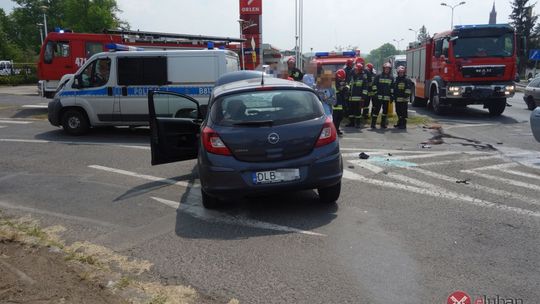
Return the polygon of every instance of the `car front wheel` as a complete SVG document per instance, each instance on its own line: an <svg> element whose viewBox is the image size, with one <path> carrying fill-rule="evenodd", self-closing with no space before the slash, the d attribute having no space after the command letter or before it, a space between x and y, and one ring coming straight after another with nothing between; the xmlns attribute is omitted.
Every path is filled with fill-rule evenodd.
<svg viewBox="0 0 540 304"><path fill-rule="evenodd" d="M337 201L340 195L341 187L341 182L329 187L321 188L318 189L319 197L322 203L333 203Z"/></svg>

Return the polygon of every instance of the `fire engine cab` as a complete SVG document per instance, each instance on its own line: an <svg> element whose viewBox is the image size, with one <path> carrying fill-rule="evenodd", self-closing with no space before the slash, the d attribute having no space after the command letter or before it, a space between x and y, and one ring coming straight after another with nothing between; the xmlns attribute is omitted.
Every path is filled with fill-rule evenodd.
<svg viewBox="0 0 540 304"><path fill-rule="evenodd" d="M92 55L109 50L107 44L121 44L129 46L142 47L146 50L191 49L205 49L210 42L217 48L223 48L232 42L239 43L245 40L235 38L177 34L119 30L107 30L101 34L75 33L59 30L48 34L41 48L38 66L38 76L40 80L40 87L45 97L52 98L56 92L60 79L67 74L74 74Z"/></svg>
<svg viewBox="0 0 540 304"><path fill-rule="evenodd" d="M457 26L452 30L437 34L432 38L423 43L410 44L406 54L408 74L415 84L415 93L413 97L413 106L425 106L429 100L429 105L436 114L444 114L445 109L452 107L462 107L473 104L482 104L494 116L502 115L506 106L506 99L513 96L515 92L514 80L516 72L516 49L515 32L513 28L505 23L496 25L471 25Z"/></svg>
<svg viewBox="0 0 540 304"><path fill-rule="evenodd" d="M339 69L344 67L348 59L353 58L360 55L358 51L346 51L342 52L319 52L315 53L315 58L311 61L316 64L318 73L316 74L320 74L324 71L330 71L334 73Z"/></svg>

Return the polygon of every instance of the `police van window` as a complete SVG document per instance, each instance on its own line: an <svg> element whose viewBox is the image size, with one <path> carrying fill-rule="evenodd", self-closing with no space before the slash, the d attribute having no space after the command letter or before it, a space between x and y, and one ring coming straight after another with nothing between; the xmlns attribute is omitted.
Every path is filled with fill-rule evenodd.
<svg viewBox="0 0 540 304"><path fill-rule="evenodd" d="M447 59L449 55L449 40L447 38L442 40L442 55L444 55Z"/></svg>
<svg viewBox="0 0 540 304"><path fill-rule="evenodd" d="M136 85L164 85L168 83L167 70L167 57L125 57L123 58L118 58L118 84L123 86Z"/></svg>
<svg viewBox="0 0 540 304"><path fill-rule="evenodd" d="M6 66L2 61L0 64L0 69L5 69L6 67Z"/></svg>
<svg viewBox="0 0 540 304"><path fill-rule="evenodd" d="M89 65L82 71L81 76L82 83L81 84L81 88L87 88L100 87L105 85L109 82L111 59L106 58L96 60Z"/></svg>
<svg viewBox="0 0 540 304"><path fill-rule="evenodd" d="M435 41L434 55L436 58L440 57L442 53L442 49L443 41L442 39Z"/></svg>
<svg viewBox="0 0 540 304"><path fill-rule="evenodd" d="M45 49L44 56L44 63L48 64L52 63L53 59L56 57L69 57L70 55L70 49L69 42L62 42L48 41Z"/></svg>
<svg viewBox="0 0 540 304"><path fill-rule="evenodd" d="M93 55L97 53L103 52L103 47L102 43L96 42L86 42L85 47L86 58L88 59L89 58Z"/></svg>

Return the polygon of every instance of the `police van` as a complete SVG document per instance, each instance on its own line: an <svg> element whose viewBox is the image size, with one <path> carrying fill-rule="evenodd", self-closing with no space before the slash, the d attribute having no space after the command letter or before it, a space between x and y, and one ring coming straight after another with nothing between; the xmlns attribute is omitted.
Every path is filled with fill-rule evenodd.
<svg viewBox="0 0 540 304"><path fill-rule="evenodd" d="M0 76L5 76L13 74L13 62L11 61L4 60L0 60Z"/></svg>
<svg viewBox="0 0 540 304"><path fill-rule="evenodd" d="M147 95L150 90L170 91L191 96L204 105L208 102L215 82L222 74L239 70L239 59L236 53L226 50L171 50L167 51L124 51L99 53L94 55L74 74L65 75L61 80L54 98L48 105L48 119L53 126L62 126L67 133L74 135L85 134L91 127L108 126L143 126L149 124ZM176 115L189 115L189 113L179 113Z"/></svg>

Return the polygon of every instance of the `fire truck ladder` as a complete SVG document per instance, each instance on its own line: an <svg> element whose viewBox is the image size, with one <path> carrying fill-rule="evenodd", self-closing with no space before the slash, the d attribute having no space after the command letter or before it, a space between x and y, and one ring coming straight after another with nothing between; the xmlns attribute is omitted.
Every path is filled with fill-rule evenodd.
<svg viewBox="0 0 540 304"><path fill-rule="evenodd" d="M209 42L212 42L220 44L228 44L232 42L242 43L246 39L225 37L209 36L197 35L151 32L142 31L120 30L110 30L104 30L104 33L109 34L115 34L122 35L123 38L133 42L158 43L190 43L205 44Z"/></svg>

